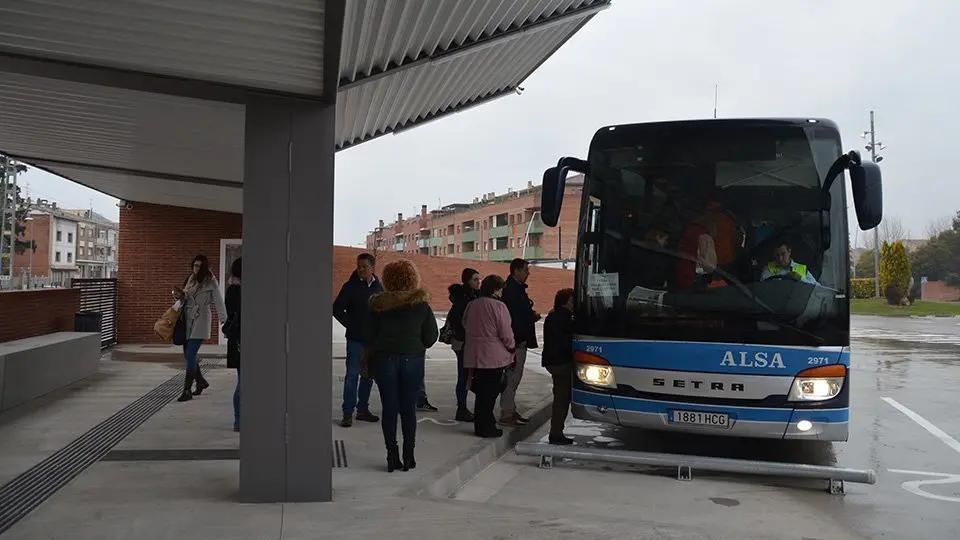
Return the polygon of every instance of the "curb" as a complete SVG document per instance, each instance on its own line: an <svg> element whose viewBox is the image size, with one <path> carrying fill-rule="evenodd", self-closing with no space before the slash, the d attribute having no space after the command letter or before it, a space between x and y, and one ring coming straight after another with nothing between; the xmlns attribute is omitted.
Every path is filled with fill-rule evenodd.
<svg viewBox="0 0 960 540"><path fill-rule="evenodd" d="M408 494L417 497L427 497L441 499L449 499L464 485L489 466L514 449L517 443L521 442L533 435L550 420L552 409L552 395L537 403L528 413L530 421L527 425L514 428L504 428L504 436L486 445L478 452L444 472L434 473L423 480L418 486L404 491Z"/></svg>

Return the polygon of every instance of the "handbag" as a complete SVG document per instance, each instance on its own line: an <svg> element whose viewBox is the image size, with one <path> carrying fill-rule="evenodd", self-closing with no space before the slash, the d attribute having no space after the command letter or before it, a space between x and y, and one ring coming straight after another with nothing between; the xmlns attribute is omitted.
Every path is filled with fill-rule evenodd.
<svg viewBox="0 0 960 540"><path fill-rule="evenodd" d="M183 313L186 310L182 308L179 312L179 316L174 327L172 337L172 341L174 345L184 345L187 339L186 332L186 324L185 320L186 318Z"/></svg>

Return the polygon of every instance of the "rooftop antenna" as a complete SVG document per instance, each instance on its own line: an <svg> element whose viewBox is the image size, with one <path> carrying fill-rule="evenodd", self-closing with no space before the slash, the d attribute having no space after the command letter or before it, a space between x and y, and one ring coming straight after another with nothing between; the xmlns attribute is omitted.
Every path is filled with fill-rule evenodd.
<svg viewBox="0 0 960 540"><path fill-rule="evenodd" d="M713 114L713 118L716 119L717 117L718 91L718 84L715 84L715 94Z"/></svg>

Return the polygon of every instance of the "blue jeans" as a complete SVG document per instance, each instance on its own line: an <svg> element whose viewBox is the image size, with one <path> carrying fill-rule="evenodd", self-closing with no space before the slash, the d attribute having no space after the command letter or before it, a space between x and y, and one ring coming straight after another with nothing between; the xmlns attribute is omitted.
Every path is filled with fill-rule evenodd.
<svg viewBox="0 0 960 540"><path fill-rule="evenodd" d="M237 373L237 382L233 396L234 424L235 429L240 427L240 415L241 393L241 384L240 380L241 372L239 367L236 369Z"/></svg>
<svg viewBox="0 0 960 540"><path fill-rule="evenodd" d="M342 408L344 415L351 414L355 411L369 411L369 399L373 384L373 379L360 378L360 361L364 346L359 342L348 340L346 350L346 373L344 379L343 401Z"/></svg>
<svg viewBox="0 0 960 540"><path fill-rule="evenodd" d="M203 341L202 339L187 339L183 346L184 355L187 371L195 371L198 366L198 353Z"/></svg>
<svg viewBox="0 0 960 540"><path fill-rule="evenodd" d="M416 409L420 383L424 375L425 355L381 355L375 359L375 375L383 407L381 424L386 448L389 451L398 449L397 438L397 425L399 416L402 429L404 451L412 451L415 446L415 441L417 424Z"/></svg>
<svg viewBox="0 0 960 540"><path fill-rule="evenodd" d="M455 393L458 408L466 408L468 392L467 387L469 371L464 366L464 354L462 349L455 352L457 358L458 372Z"/></svg>

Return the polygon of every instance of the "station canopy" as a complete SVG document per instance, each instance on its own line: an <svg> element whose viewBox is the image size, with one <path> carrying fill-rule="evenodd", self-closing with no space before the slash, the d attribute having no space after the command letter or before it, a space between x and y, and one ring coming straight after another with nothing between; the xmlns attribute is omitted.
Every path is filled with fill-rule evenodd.
<svg viewBox="0 0 960 540"><path fill-rule="evenodd" d="M609 0L6 0L0 3L0 152L120 199L241 213L244 154L245 101L251 91L293 97L337 103L336 149L343 149L517 92L519 85L597 13L609 6ZM340 55L339 70L325 69L325 50Z"/></svg>

